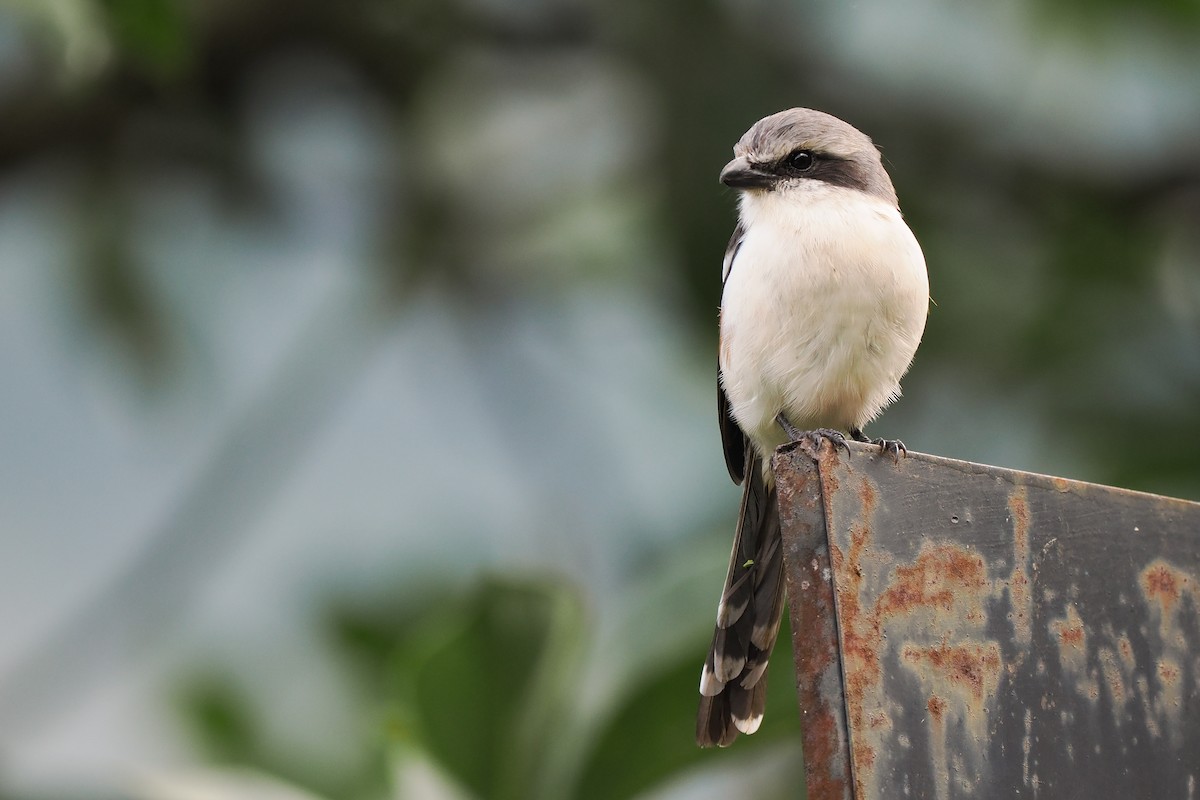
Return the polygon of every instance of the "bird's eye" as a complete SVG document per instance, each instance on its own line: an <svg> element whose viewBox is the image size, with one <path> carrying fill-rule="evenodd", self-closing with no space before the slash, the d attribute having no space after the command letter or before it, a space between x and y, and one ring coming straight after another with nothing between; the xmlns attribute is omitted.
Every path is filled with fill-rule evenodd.
<svg viewBox="0 0 1200 800"><path fill-rule="evenodd" d="M815 162L814 156L808 150L796 150L786 157L786 162L788 166L799 171L806 171L812 168Z"/></svg>

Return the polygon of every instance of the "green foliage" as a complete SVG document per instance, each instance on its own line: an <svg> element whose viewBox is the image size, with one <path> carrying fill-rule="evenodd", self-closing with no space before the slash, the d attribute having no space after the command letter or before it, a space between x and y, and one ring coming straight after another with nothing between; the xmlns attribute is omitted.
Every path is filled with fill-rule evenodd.
<svg viewBox="0 0 1200 800"><path fill-rule="evenodd" d="M694 724L688 724L695 713L697 700L695 688L697 668L695 663L679 663L658 674L652 675L629 694L605 727L580 778L579 800L603 800L633 796L678 770L695 763L706 755L696 747L693 737ZM646 753L653 753L655 758L646 758Z"/></svg>
<svg viewBox="0 0 1200 800"><path fill-rule="evenodd" d="M725 751L700 751L693 740L698 664L708 642L702 639L670 660L640 664L617 690L612 704L593 711L585 701L589 626L576 592L558 581L489 578L461 595L429 595L422 603L345 605L330 617L330 640L360 691L361 727L368 731L363 751L400 750L424 754L458 785L482 800L558 800L622 800L653 790L693 768L744 757L784 741L798 749L798 725L786 639L772 667L767 716L761 731ZM364 760L356 773L314 775L303 755L291 753L263 732L271 728L232 680L209 676L194 681L181 696L184 718L210 757L222 763L253 766L330 797L373 799L387 782L382 759Z"/></svg>
<svg viewBox="0 0 1200 800"><path fill-rule="evenodd" d="M100 0L108 16L112 35L122 54L152 77L164 82L178 78L187 70L193 57L192 36L188 28L180 0Z"/></svg>
<svg viewBox="0 0 1200 800"><path fill-rule="evenodd" d="M1153 23L1165 29L1183 25L1185 30L1200 23L1200 4L1193 0L1155 0L1134 4L1126 0L1053 0L1033 5L1039 20L1059 28L1068 29L1076 33L1087 32L1098 43L1110 43L1119 36L1124 22Z"/></svg>
<svg viewBox="0 0 1200 800"><path fill-rule="evenodd" d="M650 673L630 689L595 743L578 783L578 800L617 800L636 796L695 766L759 751L781 740L790 741L799 760L799 728L786 622L776 655L772 661L769 675L767 709L762 726L752 737L742 737L727 751L707 751L696 748L693 734L697 700L696 686L698 671L696 657L685 658Z"/></svg>
<svg viewBox="0 0 1200 800"><path fill-rule="evenodd" d="M223 766L251 767L325 797L367 800L384 796L387 782L383 767L384 760L378 732L366 735L359 744L360 757L350 764L331 768L329 759L313 759L310 754L293 751L270 733L271 713L244 690L236 677L220 667L186 680L176 694L179 715L194 742L210 761Z"/></svg>
<svg viewBox="0 0 1200 800"><path fill-rule="evenodd" d="M571 652L576 649L582 633L579 603L571 592L552 583L525 583L488 580L462 602L426 619L411 651L398 654L398 703L413 716L421 744L455 776L481 798L526 798L536 796L537 769L553 732L551 727Z"/></svg>
<svg viewBox="0 0 1200 800"><path fill-rule="evenodd" d="M257 728L249 705L234 684L213 674L197 680L181 693L180 702L183 714L188 721L195 737L206 749L210 757L220 762L249 763L261 759L261 733Z"/></svg>

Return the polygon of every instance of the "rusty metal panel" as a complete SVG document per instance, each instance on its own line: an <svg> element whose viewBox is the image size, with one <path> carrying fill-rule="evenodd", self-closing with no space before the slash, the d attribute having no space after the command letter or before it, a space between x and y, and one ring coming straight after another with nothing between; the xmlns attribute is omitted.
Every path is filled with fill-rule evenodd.
<svg viewBox="0 0 1200 800"><path fill-rule="evenodd" d="M802 739L808 800L850 800L852 794L842 672L834 607L835 601L820 482L815 460L799 450L781 454L788 478L777 482L781 529L787 532L783 539L786 582L795 657L798 699L801 712ZM775 469L782 468L777 459Z"/></svg>
<svg viewBox="0 0 1200 800"><path fill-rule="evenodd" d="M912 453L897 463L866 446L852 445L853 458L824 449L817 462L836 605L836 621L852 779L856 798L1046 797L1051 798L1198 797L1200 777L1200 504ZM811 468L812 458L797 448L777 456L781 491ZM784 516L785 555L812 533L791 531ZM786 565L791 583L803 579L809 570L793 556Z"/></svg>

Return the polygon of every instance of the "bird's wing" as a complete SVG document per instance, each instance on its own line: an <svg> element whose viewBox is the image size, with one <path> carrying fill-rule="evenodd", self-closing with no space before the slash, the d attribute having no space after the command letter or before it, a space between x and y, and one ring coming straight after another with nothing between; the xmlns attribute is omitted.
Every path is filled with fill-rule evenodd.
<svg viewBox="0 0 1200 800"><path fill-rule="evenodd" d="M746 234L746 230L743 222L739 220L734 230L723 258L722 279L722 286L727 281Z"/></svg>
<svg viewBox="0 0 1200 800"><path fill-rule="evenodd" d="M730 414L728 398L722 385L718 365L717 395L718 420L727 468L731 477L739 485L745 477L747 442L746 437ZM727 281L745 236L745 228L739 220L730 240L723 260L722 285Z"/></svg>

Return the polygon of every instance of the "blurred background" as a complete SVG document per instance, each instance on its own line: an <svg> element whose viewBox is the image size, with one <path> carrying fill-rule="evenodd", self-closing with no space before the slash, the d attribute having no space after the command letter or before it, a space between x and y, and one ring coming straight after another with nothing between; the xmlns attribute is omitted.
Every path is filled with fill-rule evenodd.
<svg viewBox="0 0 1200 800"><path fill-rule="evenodd" d="M684 0L4 0L0 23L0 798L303 799L795 797L802 778L788 648L773 660L771 705L762 732L720 752L692 745L696 689L740 494L726 477L714 417L715 328L721 256L734 219L734 196L715 179L739 135L759 117L796 104L826 109L868 132L882 148L906 214L928 257L934 307L902 400L869 429L922 451L1200 500L1200 6L1193 0L1054 2Z"/></svg>

